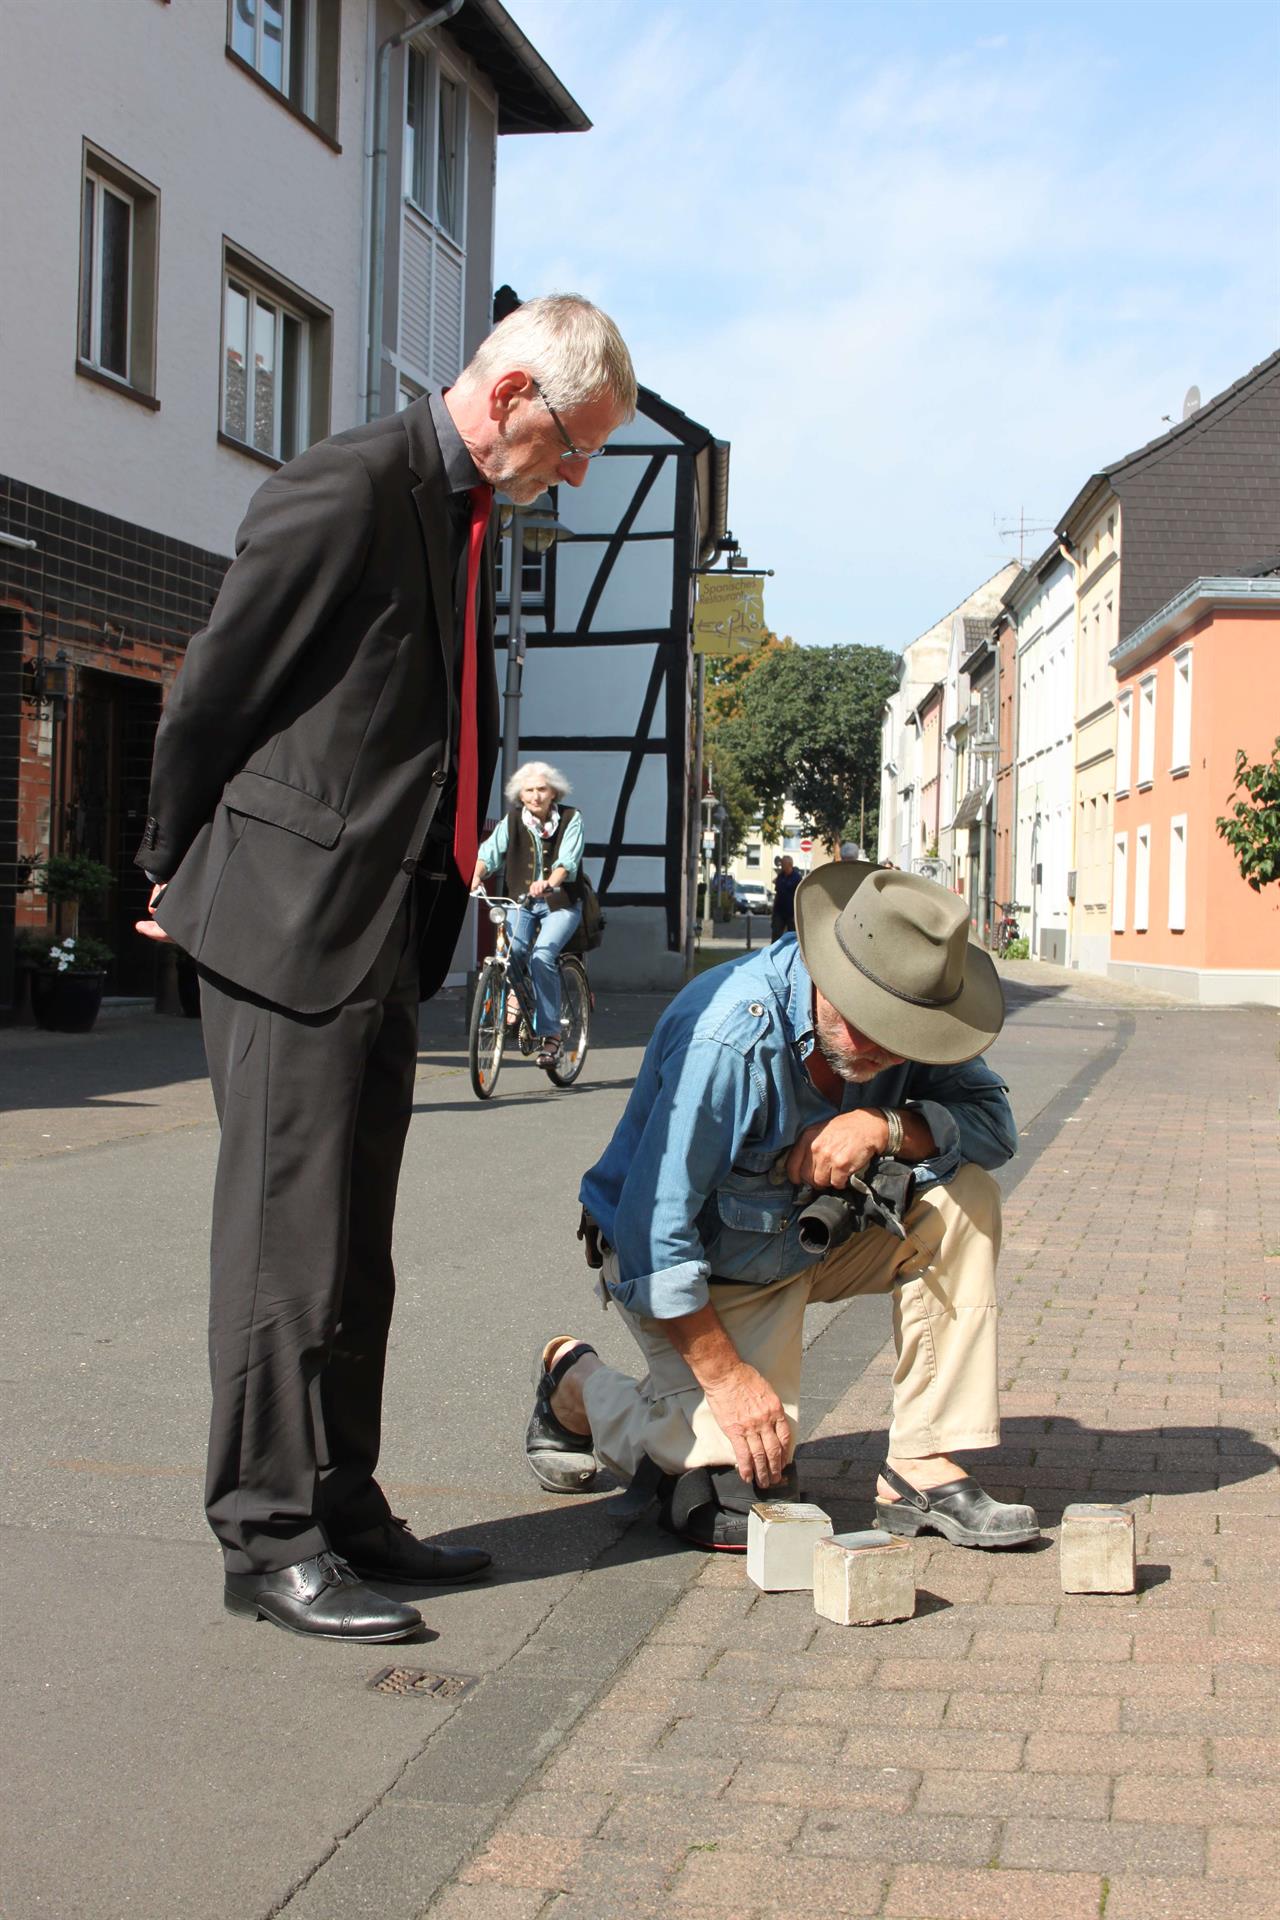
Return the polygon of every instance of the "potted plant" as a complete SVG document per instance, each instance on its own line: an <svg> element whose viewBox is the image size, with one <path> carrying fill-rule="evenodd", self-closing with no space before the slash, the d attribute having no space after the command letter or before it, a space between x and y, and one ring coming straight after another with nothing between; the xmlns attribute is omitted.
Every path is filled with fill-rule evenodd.
<svg viewBox="0 0 1280 1920"><path fill-rule="evenodd" d="M106 970L114 956L106 944L92 936L69 935L60 940L54 935L27 935L22 942L22 955L31 968L31 1007L37 1025L46 1030L64 1032L87 1032L93 1027L101 1005Z"/></svg>
<svg viewBox="0 0 1280 1920"><path fill-rule="evenodd" d="M55 853L33 865L30 883L34 890L44 894L54 909L55 931L60 936L78 934L79 912L82 903L98 901L104 897L115 879L111 869L93 858L77 854Z"/></svg>

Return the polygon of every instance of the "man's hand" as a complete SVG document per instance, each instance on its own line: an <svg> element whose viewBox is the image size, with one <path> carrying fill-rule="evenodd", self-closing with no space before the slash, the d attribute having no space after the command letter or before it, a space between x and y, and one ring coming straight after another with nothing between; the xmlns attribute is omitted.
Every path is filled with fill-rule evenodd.
<svg viewBox="0 0 1280 1920"><path fill-rule="evenodd" d="M740 1356L713 1305L709 1303L690 1313L660 1323L704 1392L709 1409L733 1447L737 1470L745 1482L767 1487L779 1483L791 1449L791 1430L782 1404L767 1380Z"/></svg>
<svg viewBox="0 0 1280 1920"><path fill-rule="evenodd" d="M737 1469L744 1482L766 1488L779 1483L790 1455L791 1431L782 1403L766 1379L755 1368L740 1360L735 1368L716 1383L704 1387L708 1408L733 1447Z"/></svg>
<svg viewBox="0 0 1280 1920"><path fill-rule="evenodd" d="M533 880L528 889L529 896L534 899L538 899L544 896L549 889L546 880Z"/></svg>
<svg viewBox="0 0 1280 1920"><path fill-rule="evenodd" d="M170 943L168 936L153 917L134 921L135 930L144 937L162 943ZM148 902L148 916L154 916L155 910L165 890L167 883L154 884Z"/></svg>
<svg viewBox="0 0 1280 1920"><path fill-rule="evenodd" d="M852 1175L860 1175L875 1156L884 1152L888 1145L889 1129L884 1116L876 1109L863 1109L839 1115L805 1129L789 1153L786 1164L786 1176L796 1186L808 1185L820 1190L846 1188Z"/></svg>

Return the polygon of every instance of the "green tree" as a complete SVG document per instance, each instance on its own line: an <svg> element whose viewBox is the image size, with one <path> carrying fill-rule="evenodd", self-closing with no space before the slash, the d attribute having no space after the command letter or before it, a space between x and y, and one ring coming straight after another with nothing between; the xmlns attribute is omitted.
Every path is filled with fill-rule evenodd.
<svg viewBox="0 0 1280 1920"><path fill-rule="evenodd" d="M1280 736L1276 738L1269 760L1251 764L1243 750L1237 750L1233 796L1243 792L1248 798L1239 798L1229 814L1216 818L1216 832L1229 843L1245 880L1252 889L1260 892L1265 884L1280 880Z"/></svg>
<svg viewBox="0 0 1280 1920"><path fill-rule="evenodd" d="M729 741L728 725L742 711L743 691L768 657L795 647L790 637L779 640L773 637L755 649L728 656L707 655L704 689L704 763L712 789L726 810L725 841L726 859L732 859L741 849L764 802L746 778Z"/></svg>
<svg viewBox="0 0 1280 1920"><path fill-rule="evenodd" d="M742 683L736 715L725 724L724 739L743 777L763 807L776 813L787 796L822 838L835 843L858 836L865 809L866 840L873 841L879 794L882 709L897 682L897 657L881 648L849 645L826 648L798 647L776 650Z"/></svg>

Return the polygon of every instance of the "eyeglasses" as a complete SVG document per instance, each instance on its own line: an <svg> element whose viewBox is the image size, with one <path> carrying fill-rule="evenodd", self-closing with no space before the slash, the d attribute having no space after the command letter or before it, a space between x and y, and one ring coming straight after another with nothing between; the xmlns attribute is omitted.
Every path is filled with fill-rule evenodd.
<svg viewBox="0 0 1280 1920"><path fill-rule="evenodd" d="M568 457L585 461L593 460L601 456L605 450L603 446L589 450L579 449L569 436L559 415L547 398L536 378L530 375L532 385L554 422Z"/></svg>

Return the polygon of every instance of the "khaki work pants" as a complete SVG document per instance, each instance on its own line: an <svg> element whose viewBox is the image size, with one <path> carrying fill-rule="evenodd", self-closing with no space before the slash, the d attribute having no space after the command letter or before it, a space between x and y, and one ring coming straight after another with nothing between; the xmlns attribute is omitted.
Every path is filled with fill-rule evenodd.
<svg viewBox="0 0 1280 1920"><path fill-rule="evenodd" d="M896 1355L888 1453L903 1459L996 1446L999 1436L995 1270L1000 1241L1000 1194L989 1173L965 1163L948 1185L927 1188L906 1216L905 1241L874 1228L855 1235L821 1261L767 1287L713 1282L713 1302L740 1357L761 1372L778 1394L794 1431L798 1408L804 1310L810 1302L830 1303L869 1293L893 1293L893 1333ZM647 1373L639 1380L603 1365L585 1383L584 1394L595 1454L619 1478L630 1481L644 1455L666 1472L733 1465L733 1448L709 1411L705 1397L659 1322L619 1309L646 1359ZM616 1278L616 1255L607 1254L603 1279Z"/></svg>

